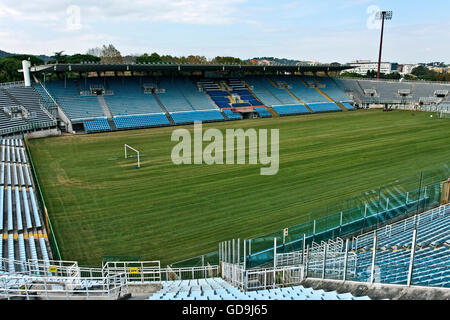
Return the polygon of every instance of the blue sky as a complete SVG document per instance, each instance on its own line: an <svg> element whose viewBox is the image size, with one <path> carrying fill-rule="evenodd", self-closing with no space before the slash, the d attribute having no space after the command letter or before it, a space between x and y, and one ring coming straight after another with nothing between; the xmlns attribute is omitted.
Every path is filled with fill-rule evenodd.
<svg viewBox="0 0 450 320"><path fill-rule="evenodd" d="M63 50L69 54L86 52L90 48L112 43L125 55L157 52L161 54L180 55L198 54L211 58L217 55L231 55L246 59L258 56L272 56L302 60L328 62L337 61L343 63L358 59L377 60L380 31L371 18L377 8L394 11L393 20L386 23L383 56L383 60L404 63L439 61L450 63L450 4L447 0L419 1L393 0L389 1L353 0L287 0L283 1L247 0L105 0L96 1L44 0L34 2L11 0L0 0L0 49L5 51L38 54L49 54Z"/></svg>

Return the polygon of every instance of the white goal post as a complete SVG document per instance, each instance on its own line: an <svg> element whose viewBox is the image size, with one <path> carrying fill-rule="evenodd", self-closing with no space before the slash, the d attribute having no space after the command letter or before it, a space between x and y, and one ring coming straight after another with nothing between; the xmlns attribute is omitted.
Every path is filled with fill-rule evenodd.
<svg viewBox="0 0 450 320"><path fill-rule="evenodd" d="M127 150L128 148L132 150L137 153L138 164L137 167L140 168L140 152L132 147L126 144L124 146L125 155L125 159L127 159Z"/></svg>

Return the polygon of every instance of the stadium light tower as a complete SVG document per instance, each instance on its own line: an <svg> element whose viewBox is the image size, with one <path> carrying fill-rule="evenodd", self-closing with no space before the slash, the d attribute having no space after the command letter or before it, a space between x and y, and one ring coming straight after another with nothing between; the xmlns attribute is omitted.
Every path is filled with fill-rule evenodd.
<svg viewBox="0 0 450 320"><path fill-rule="evenodd" d="M384 21L387 20L392 20L392 15L393 15L392 11L379 11L378 13L377 11L376 18L378 20L382 20L381 35L379 53L378 65L377 76L377 80L381 79L380 78L381 59L382 53L383 36L384 28Z"/></svg>

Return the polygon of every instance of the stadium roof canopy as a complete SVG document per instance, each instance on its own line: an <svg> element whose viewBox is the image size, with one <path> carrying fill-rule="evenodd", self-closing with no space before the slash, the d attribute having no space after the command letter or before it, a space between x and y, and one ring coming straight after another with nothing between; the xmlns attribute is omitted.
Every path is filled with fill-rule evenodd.
<svg viewBox="0 0 450 320"><path fill-rule="evenodd" d="M168 71L181 72L208 71L217 72L232 71L255 72L334 72L354 68L353 66L345 65L331 65L327 64L321 65L310 65L306 64L292 65L248 65L226 64L110 64L88 63L81 63L79 64L53 64L34 66L29 71L33 73L54 73L77 72L81 73L90 72L117 72L134 71L138 72L149 71Z"/></svg>

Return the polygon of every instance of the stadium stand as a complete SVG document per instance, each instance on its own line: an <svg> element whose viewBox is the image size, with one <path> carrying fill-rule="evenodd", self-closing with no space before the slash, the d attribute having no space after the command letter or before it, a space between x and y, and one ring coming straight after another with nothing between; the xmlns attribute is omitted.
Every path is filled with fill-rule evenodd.
<svg viewBox="0 0 450 320"><path fill-rule="evenodd" d="M32 87L13 86L0 89L0 134L14 134L14 133L42 128L55 127L56 125L56 121L52 115L45 109L45 104L39 93Z"/></svg>
<svg viewBox="0 0 450 320"><path fill-rule="evenodd" d="M0 259L9 259L8 263L1 263L0 272L20 272L24 271L24 264L30 259L41 259L45 261L49 261L49 245L46 239L47 234L43 227L42 216L39 211L32 181L28 162L22 138L2 138L0 146L1 150L0 183L0 230L3 240L0 244ZM29 235L36 235L39 242L39 251L36 247L35 238ZM3 250L5 245L7 250Z"/></svg>
<svg viewBox="0 0 450 320"><path fill-rule="evenodd" d="M110 131L112 129L111 128L106 118L96 118L96 119L85 121L83 122L87 133L94 132Z"/></svg>
<svg viewBox="0 0 450 320"><path fill-rule="evenodd" d="M200 92L188 78L173 78L161 77L159 80L159 86L166 91L162 93L158 93L158 97L168 111L169 113L174 112L187 111L208 110L212 110L216 109L212 102L204 93Z"/></svg>
<svg viewBox="0 0 450 320"><path fill-rule="evenodd" d="M337 84L332 78L326 77L317 77L315 78L319 83L324 85L320 87L321 92L322 91L328 96L335 101L343 103L344 102L350 102L351 100L348 95L346 95L344 90L340 87Z"/></svg>
<svg viewBox="0 0 450 320"><path fill-rule="evenodd" d="M349 110L353 110L355 109L353 105L351 103L347 102L342 102L342 104L345 108Z"/></svg>
<svg viewBox="0 0 450 320"><path fill-rule="evenodd" d="M272 117L272 114L264 107L256 107L253 109L257 112L259 116L263 118L266 117Z"/></svg>
<svg viewBox="0 0 450 320"><path fill-rule="evenodd" d="M227 108L231 107L232 99L230 93L222 88L218 83L212 80L208 79L201 79L197 82L197 86L202 89L202 91L209 95L214 104L220 108Z"/></svg>
<svg viewBox="0 0 450 320"><path fill-rule="evenodd" d="M59 81L47 82L46 87L49 92L55 99L58 104L72 121L81 121L104 117L106 116L103 112L96 96L80 96L80 91L75 84L73 80L67 80L66 87L63 80L57 80Z"/></svg>
<svg viewBox="0 0 450 320"><path fill-rule="evenodd" d="M163 113L160 107L152 94L144 94L141 84L151 80L145 79L141 82L137 77L127 77L119 78L113 77L115 78L108 78L107 82L110 90L112 90L113 94L109 94L104 96L113 116L132 115L153 114Z"/></svg>
<svg viewBox="0 0 450 320"><path fill-rule="evenodd" d="M243 292L233 286L227 282L220 278L205 278L207 279L184 280L162 282L162 289L150 296L148 300L371 300L368 296L356 297L349 293L326 292L323 290L316 290L299 286L294 286L285 288L269 289Z"/></svg>
<svg viewBox="0 0 450 320"><path fill-rule="evenodd" d="M223 109L223 111L227 117L228 119L233 120L239 120L243 119L242 115L238 113L231 111L233 110L227 109Z"/></svg>
<svg viewBox="0 0 450 320"><path fill-rule="evenodd" d="M377 275L379 282L406 285L407 281L408 271L411 253L413 230L417 229L416 246L413 268L414 269L412 281L413 285L450 287L450 271L448 267L450 260L450 205L441 207L376 230L377 238L377 252L376 257ZM355 281L368 281L370 276L368 269L371 264L374 232L356 237L353 242L353 249L356 253L357 259Z"/></svg>
<svg viewBox="0 0 450 320"><path fill-rule="evenodd" d="M305 83L308 80L301 81L305 78L308 79L312 79L312 77L301 76L301 78L298 76L279 75L273 77L274 82L280 87L287 87L296 97L309 106L310 103L317 103L328 102L330 101L321 94L313 87L307 87ZM297 100L297 104L299 103Z"/></svg>
<svg viewBox="0 0 450 320"><path fill-rule="evenodd" d="M323 112L327 112L342 111L342 109L338 107L335 103L329 102L327 103L322 103L308 104L308 107L316 113Z"/></svg>
<svg viewBox="0 0 450 320"><path fill-rule="evenodd" d="M258 98L262 102L267 106L280 105L295 105L300 103L284 89L276 87L271 81L271 80L265 77L255 76L248 76L244 79L251 87L253 92Z"/></svg>
<svg viewBox="0 0 450 320"><path fill-rule="evenodd" d="M233 96L238 98L241 102L237 104L233 104L233 106L237 107L242 106L261 106L262 102L258 100L256 96L249 90L246 84L243 80L237 79L229 79L228 81L228 85L230 88L230 92Z"/></svg>
<svg viewBox="0 0 450 320"><path fill-rule="evenodd" d="M352 94L355 102L366 104L375 103L383 103L406 104L417 103L429 100L433 102L440 102L448 98L448 93L450 90L450 85L444 84L413 82L402 82L390 80L382 80L378 81L374 80L358 79L347 79L341 78L335 80L337 84L342 84L348 94Z"/></svg>
<svg viewBox="0 0 450 320"><path fill-rule="evenodd" d="M209 122L214 121L223 121L224 117L222 115L219 110L206 110L202 111L180 112L175 112L169 113L176 124L187 124L192 123L195 121Z"/></svg>
<svg viewBox="0 0 450 320"><path fill-rule="evenodd" d="M298 105L292 105L276 106L272 106L273 110L278 114L281 116L287 115L302 114L306 114L311 113L304 105L300 105L296 104Z"/></svg>
<svg viewBox="0 0 450 320"><path fill-rule="evenodd" d="M114 117L113 120L118 130L119 129L141 128L148 127L153 127L158 126L171 125L165 114L160 113L158 114L143 115L131 116L126 116Z"/></svg>

